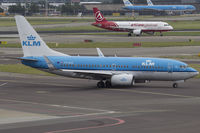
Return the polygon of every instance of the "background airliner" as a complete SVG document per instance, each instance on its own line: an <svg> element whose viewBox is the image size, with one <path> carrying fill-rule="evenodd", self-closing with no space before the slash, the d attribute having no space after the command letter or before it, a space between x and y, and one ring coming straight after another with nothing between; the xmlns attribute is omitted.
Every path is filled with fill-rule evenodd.
<svg viewBox="0 0 200 133"><path fill-rule="evenodd" d="M174 28L167 23L165 22L159 22L141 21L107 21L102 14L98 9L99 8L93 8L93 10L96 22L92 24L94 26L105 29L115 31L125 32L129 32L128 36L131 36L133 34L138 36L142 34L143 33L154 34L154 32L160 32L161 37L162 36L162 32L170 31Z"/></svg>
<svg viewBox="0 0 200 133"><path fill-rule="evenodd" d="M193 11L197 9L192 5L152 5L154 4L150 1L152 0L147 0L148 5L146 6L140 6L134 5L128 0L123 0L125 6L122 8L129 10L139 11L147 9L161 11Z"/></svg>
<svg viewBox="0 0 200 133"><path fill-rule="evenodd" d="M83 78L87 79L100 80L97 84L99 88L115 86L116 85L128 85L130 86L136 83L143 83L148 80L169 81L174 81L173 88L178 86L177 82L182 82L199 74L198 71L190 67L186 64L182 62L176 60L157 58L146 58L116 57L105 57L102 52L98 49L99 56L95 57L83 56L71 56L53 50L49 48L23 16L15 16L17 26L19 34L24 55L24 57L17 58L25 65L38 69L51 73L64 76L75 78Z"/></svg>

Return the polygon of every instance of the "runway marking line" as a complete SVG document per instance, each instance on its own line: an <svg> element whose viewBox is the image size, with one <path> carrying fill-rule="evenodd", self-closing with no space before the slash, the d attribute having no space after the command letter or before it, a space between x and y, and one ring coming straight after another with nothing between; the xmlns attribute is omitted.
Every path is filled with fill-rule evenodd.
<svg viewBox="0 0 200 133"><path fill-rule="evenodd" d="M131 92L143 94L145 94L157 95L166 96L178 97L185 98L200 98L200 97L191 96L179 95L175 94L161 93L154 92L144 91L131 90L123 89L107 89L109 90L116 91L127 92Z"/></svg>
<svg viewBox="0 0 200 133"><path fill-rule="evenodd" d="M42 103L30 102L17 100L5 99L0 99L0 101L16 102L18 103L31 104L41 105L54 107L63 108L69 108L83 110L94 111L107 112L111 112L108 110L96 109L92 108L78 107L70 106L60 105L48 104Z"/></svg>
<svg viewBox="0 0 200 133"><path fill-rule="evenodd" d="M60 133L67 132L76 131L85 130L92 129L101 128L115 126L120 125L125 123L125 121L121 119L110 117L103 117L100 119L109 119L117 121L116 122L116 123L101 125L103 126L93 126L89 127L77 128L72 129L60 130L45 132L46 133Z"/></svg>
<svg viewBox="0 0 200 133"><path fill-rule="evenodd" d="M124 114L137 113L156 113L169 112L176 111L174 110L140 110L136 111L133 111L125 112L120 113L122 114L125 113Z"/></svg>
<svg viewBox="0 0 200 133"><path fill-rule="evenodd" d="M64 108L68 108L82 110L94 111L98 111L99 112L92 113L88 113L82 114L84 113L80 114L67 116L62 116L61 118L70 118L79 117L92 116L97 115L95 116L99 115L112 114L117 112L113 111L98 109L91 108L77 107L70 106L58 105L49 104L39 103L32 102L22 101L14 100L4 99L0 99L0 101L16 102L18 103L31 104L40 105L53 107ZM59 120L60 118L60 117L58 118Z"/></svg>
<svg viewBox="0 0 200 133"><path fill-rule="evenodd" d="M8 83L4 83L0 85L0 87L1 87L7 84Z"/></svg>
<svg viewBox="0 0 200 133"><path fill-rule="evenodd" d="M73 85L68 85L58 84L44 83L38 83L28 82L13 80L0 80L0 81L5 82L18 83L24 83L29 84L42 85L40 84L45 85L49 85L56 86L69 87L76 87Z"/></svg>

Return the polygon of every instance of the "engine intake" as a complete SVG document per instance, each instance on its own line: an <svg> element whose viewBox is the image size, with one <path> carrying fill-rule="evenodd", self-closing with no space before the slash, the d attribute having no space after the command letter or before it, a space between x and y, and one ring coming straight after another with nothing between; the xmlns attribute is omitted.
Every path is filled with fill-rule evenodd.
<svg viewBox="0 0 200 133"><path fill-rule="evenodd" d="M136 35L141 35L141 30L140 29L138 30L133 30L133 34Z"/></svg>
<svg viewBox="0 0 200 133"><path fill-rule="evenodd" d="M135 80L133 75L131 74L120 74L118 75L113 75L111 78L111 82L112 86L118 86L116 85L123 86L131 86L135 84Z"/></svg>

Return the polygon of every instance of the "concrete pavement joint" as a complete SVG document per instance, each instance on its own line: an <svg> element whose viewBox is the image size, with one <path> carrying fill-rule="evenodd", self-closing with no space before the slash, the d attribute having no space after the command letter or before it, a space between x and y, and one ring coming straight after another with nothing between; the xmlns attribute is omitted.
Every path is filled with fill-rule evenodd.
<svg viewBox="0 0 200 133"><path fill-rule="evenodd" d="M132 90L128 90L122 89L124 90L120 89L109 89L107 90L117 91L126 92L130 92L144 94L158 95L167 96L175 97L188 98L200 98L200 97L192 96L179 95L175 94L161 93L154 92L142 91Z"/></svg>

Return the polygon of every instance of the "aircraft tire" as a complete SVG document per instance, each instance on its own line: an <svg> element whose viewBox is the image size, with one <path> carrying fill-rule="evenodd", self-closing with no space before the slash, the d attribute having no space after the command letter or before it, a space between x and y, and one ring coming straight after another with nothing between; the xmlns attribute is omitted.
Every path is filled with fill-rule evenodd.
<svg viewBox="0 0 200 133"><path fill-rule="evenodd" d="M111 88L112 86L111 87L111 82L110 81L106 81L105 84L106 88Z"/></svg>
<svg viewBox="0 0 200 133"><path fill-rule="evenodd" d="M101 81L97 83L97 87L100 88L104 88L105 86L105 85L103 81Z"/></svg>
<svg viewBox="0 0 200 133"><path fill-rule="evenodd" d="M176 83L174 83L173 86L173 88L178 88L178 84Z"/></svg>

